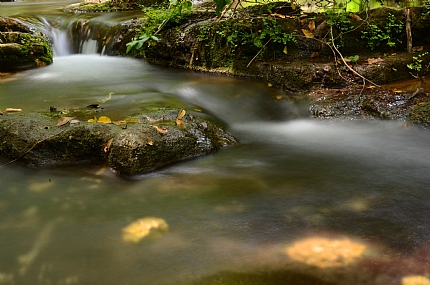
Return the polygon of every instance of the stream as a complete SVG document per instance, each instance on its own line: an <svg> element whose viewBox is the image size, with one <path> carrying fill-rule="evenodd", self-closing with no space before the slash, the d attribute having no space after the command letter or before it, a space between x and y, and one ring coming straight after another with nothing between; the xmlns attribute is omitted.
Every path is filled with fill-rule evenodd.
<svg viewBox="0 0 430 285"><path fill-rule="evenodd" d="M288 99L289 95L262 82L160 67L132 58L104 56L100 46L88 39L74 49L67 34L68 28L81 18L111 25L140 14L136 12L85 15L63 13L60 8L73 1L0 3L0 14L40 25L54 37L55 63L44 68L0 76L0 109L21 108L26 112L47 110L54 105L58 110L84 107L96 103L103 107L101 113L115 120L125 117L138 106L183 108L196 115L217 119L240 141L240 145L223 149L214 154L185 161L130 179L120 178L108 168L97 165L77 165L54 168L30 168L17 162L0 169L0 284L150 285L157 284L292 284L297 285L340 284L374 284L395 285L430 284L430 172L429 131L394 121L337 122L307 119L307 103L299 98ZM152 232L137 243L125 237L128 227L140 219ZM0 165L9 162L2 158ZM165 225L155 224L162 219Z"/></svg>

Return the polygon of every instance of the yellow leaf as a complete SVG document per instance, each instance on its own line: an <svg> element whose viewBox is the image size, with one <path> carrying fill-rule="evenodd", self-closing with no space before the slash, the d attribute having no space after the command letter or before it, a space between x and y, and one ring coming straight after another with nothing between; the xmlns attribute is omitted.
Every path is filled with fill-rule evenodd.
<svg viewBox="0 0 430 285"><path fill-rule="evenodd" d="M283 50L284 55L285 54L288 54L287 46L285 46Z"/></svg>
<svg viewBox="0 0 430 285"><path fill-rule="evenodd" d="M151 145L153 145L153 141L152 140L148 140L147 145L153 146Z"/></svg>
<svg viewBox="0 0 430 285"><path fill-rule="evenodd" d="M62 117L57 121L56 126L60 126L64 125L68 123L73 119L75 118L73 117Z"/></svg>
<svg viewBox="0 0 430 285"><path fill-rule="evenodd" d="M304 29L302 29L302 31L306 38L314 38L314 34L308 30Z"/></svg>
<svg viewBox="0 0 430 285"><path fill-rule="evenodd" d="M295 3L292 1L291 1L290 5L291 3L291 7L293 10L297 10L295 9L297 8Z"/></svg>
<svg viewBox="0 0 430 285"><path fill-rule="evenodd" d="M112 122L110 118L105 116L101 116L97 121L98 123L111 124Z"/></svg>
<svg viewBox="0 0 430 285"><path fill-rule="evenodd" d="M97 121L97 119L95 115L93 118L88 120L87 122L92 123L96 123Z"/></svg>
<svg viewBox="0 0 430 285"><path fill-rule="evenodd" d="M180 119L184 117L186 113L187 112L183 109L182 109L178 112L177 119Z"/></svg>
<svg viewBox="0 0 430 285"><path fill-rule="evenodd" d="M315 21L313 20L311 20L308 25L308 27L311 32L315 30Z"/></svg>

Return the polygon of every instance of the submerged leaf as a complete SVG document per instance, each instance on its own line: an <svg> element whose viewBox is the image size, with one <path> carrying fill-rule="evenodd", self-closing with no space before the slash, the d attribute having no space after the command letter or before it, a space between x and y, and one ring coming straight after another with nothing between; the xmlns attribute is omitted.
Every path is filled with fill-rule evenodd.
<svg viewBox="0 0 430 285"><path fill-rule="evenodd" d="M22 109L16 108L6 108L5 111L5 113L9 113L22 112Z"/></svg>
<svg viewBox="0 0 430 285"><path fill-rule="evenodd" d="M125 121L127 123L142 123L142 120L141 120L137 118L126 118Z"/></svg>
<svg viewBox="0 0 430 285"><path fill-rule="evenodd" d="M62 117L57 121L56 126L62 126L70 122L70 121L74 119L74 117Z"/></svg>

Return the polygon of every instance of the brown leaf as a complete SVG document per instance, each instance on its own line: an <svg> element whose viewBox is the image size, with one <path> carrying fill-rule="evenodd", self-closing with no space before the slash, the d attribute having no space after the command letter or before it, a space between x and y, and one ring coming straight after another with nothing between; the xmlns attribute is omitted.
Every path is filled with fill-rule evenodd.
<svg viewBox="0 0 430 285"><path fill-rule="evenodd" d="M423 51L423 48L425 47L421 46L414 46L416 47L412 47L412 51L415 52L419 52Z"/></svg>
<svg viewBox="0 0 430 285"><path fill-rule="evenodd" d="M91 104L86 107L88 108L100 108L100 105L98 104Z"/></svg>
<svg viewBox="0 0 430 285"><path fill-rule="evenodd" d="M306 29L302 29L302 31L306 38L314 38L314 34L308 30Z"/></svg>
<svg viewBox="0 0 430 285"><path fill-rule="evenodd" d="M22 109L14 108L6 108L5 111L5 113L9 113L22 112Z"/></svg>
<svg viewBox="0 0 430 285"><path fill-rule="evenodd" d="M147 145L153 146L151 145L153 145L153 141L152 140L148 140Z"/></svg>
<svg viewBox="0 0 430 285"><path fill-rule="evenodd" d="M70 121L74 119L74 117L62 117L57 121L56 126L62 126L70 122Z"/></svg>
<svg viewBox="0 0 430 285"><path fill-rule="evenodd" d="M368 64L370 65L381 62L384 62L384 60L380 58L368 58L367 61Z"/></svg>
<svg viewBox="0 0 430 285"><path fill-rule="evenodd" d="M310 57L311 59L314 58L315 58L319 56L319 52L313 52Z"/></svg>
<svg viewBox="0 0 430 285"><path fill-rule="evenodd" d="M361 21L362 21L362 18L356 14L350 13L348 16L352 19L354 20Z"/></svg>
<svg viewBox="0 0 430 285"><path fill-rule="evenodd" d="M308 25L308 27L311 32L315 30L315 21L313 20L311 20Z"/></svg>
<svg viewBox="0 0 430 285"><path fill-rule="evenodd" d="M109 139L107 143L102 146L104 146L103 150L106 154L108 152L110 148L113 141L113 138L112 138L110 139Z"/></svg>
<svg viewBox="0 0 430 285"><path fill-rule="evenodd" d="M164 134L168 132L168 129L164 127L155 126L155 125L153 126L159 133Z"/></svg>
<svg viewBox="0 0 430 285"><path fill-rule="evenodd" d="M178 119L176 119L176 125L180 126L184 126L184 122L182 120Z"/></svg>
<svg viewBox="0 0 430 285"><path fill-rule="evenodd" d="M301 19L300 22L300 26L304 26L306 23L306 19Z"/></svg>

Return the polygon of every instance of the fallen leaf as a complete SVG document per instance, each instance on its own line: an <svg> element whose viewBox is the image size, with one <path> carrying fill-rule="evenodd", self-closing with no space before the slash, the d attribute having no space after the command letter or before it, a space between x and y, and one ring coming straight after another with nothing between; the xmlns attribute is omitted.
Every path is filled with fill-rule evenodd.
<svg viewBox="0 0 430 285"><path fill-rule="evenodd" d="M56 126L62 126L70 122L70 121L74 119L74 117L62 117L57 121Z"/></svg>
<svg viewBox="0 0 430 285"><path fill-rule="evenodd" d="M313 20L311 20L308 25L308 27L311 32L315 30L315 21Z"/></svg>
<svg viewBox="0 0 430 285"><path fill-rule="evenodd" d="M93 118L88 120L87 122L92 123L96 123L97 121L97 119L95 115Z"/></svg>
<svg viewBox="0 0 430 285"><path fill-rule="evenodd" d="M100 105L98 104L91 104L86 107L88 108L100 108Z"/></svg>
<svg viewBox="0 0 430 285"><path fill-rule="evenodd" d="M112 122L110 118L106 116L101 116L97 121L98 123L111 124Z"/></svg>
<svg viewBox="0 0 430 285"><path fill-rule="evenodd" d="M80 121L78 120L72 119L74 120L72 120L68 123L73 124L80 124Z"/></svg>
<svg viewBox="0 0 430 285"><path fill-rule="evenodd" d="M304 29L302 29L302 31L306 38L314 38L314 34L308 30Z"/></svg>
<svg viewBox="0 0 430 285"><path fill-rule="evenodd" d="M164 127L155 126L155 125L153 126L159 133L164 134L168 132L168 129Z"/></svg>
<svg viewBox="0 0 430 285"><path fill-rule="evenodd" d="M153 146L151 145L153 145L153 141L152 140L148 140L147 145Z"/></svg>
<svg viewBox="0 0 430 285"><path fill-rule="evenodd" d="M70 110L64 109L60 111L60 113L65 115L69 113L69 111Z"/></svg>
<svg viewBox="0 0 430 285"><path fill-rule="evenodd" d="M306 19L302 19L301 21L300 19L300 26L301 26L305 25L306 21Z"/></svg>
<svg viewBox="0 0 430 285"><path fill-rule="evenodd" d="M152 217L148 217L137 220L123 229L123 239L125 242L138 244L138 243L152 232L158 233L160 234L168 231L168 224L163 219Z"/></svg>
<svg viewBox="0 0 430 285"><path fill-rule="evenodd" d="M182 109L178 112L177 119L180 119L184 117L186 113L187 112L183 109Z"/></svg>
<svg viewBox="0 0 430 285"><path fill-rule="evenodd" d="M311 59L314 58L315 58L319 56L319 52L313 52L310 57Z"/></svg>
<svg viewBox="0 0 430 285"><path fill-rule="evenodd" d="M176 125L180 126L184 126L184 122L180 119L176 119Z"/></svg>
<svg viewBox="0 0 430 285"><path fill-rule="evenodd" d="M347 16L350 17L350 18L358 21L362 21L362 18L359 16L355 14L351 13Z"/></svg>
<svg viewBox="0 0 430 285"><path fill-rule="evenodd" d="M125 121L113 121L112 124L117 125L124 125L128 123Z"/></svg>
<svg viewBox="0 0 430 285"><path fill-rule="evenodd" d="M5 113L11 113L22 112L22 109L14 108L6 108L5 111Z"/></svg>
<svg viewBox="0 0 430 285"><path fill-rule="evenodd" d="M3 115L3 113L4 112L0 111L0 115Z"/></svg>
<svg viewBox="0 0 430 285"><path fill-rule="evenodd" d="M370 65L381 62L384 62L384 60L380 58L368 58L367 61L368 64Z"/></svg>
<svg viewBox="0 0 430 285"><path fill-rule="evenodd" d="M110 92L106 98L104 99L98 100L102 103L105 103L110 100L111 100L111 98L114 93L115 92Z"/></svg>
<svg viewBox="0 0 430 285"><path fill-rule="evenodd" d="M107 143L102 146L104 146L103 150L106 154L108 152L110 148L113 141L113 138L112 138L110 139L109 139Z"/></svg>
<svg viewBox="0 0 430 285"><path fill-rule="evenodd" d="M285 54L288 54L287 46L285 46L283 50L284 55Z"/></svg>
<svg viewBox="0 0 430 285"><path fill-rule="evenodd" d="M278 100L282 99L284 97L281 95L277 95L276 98Z"/></svg>

